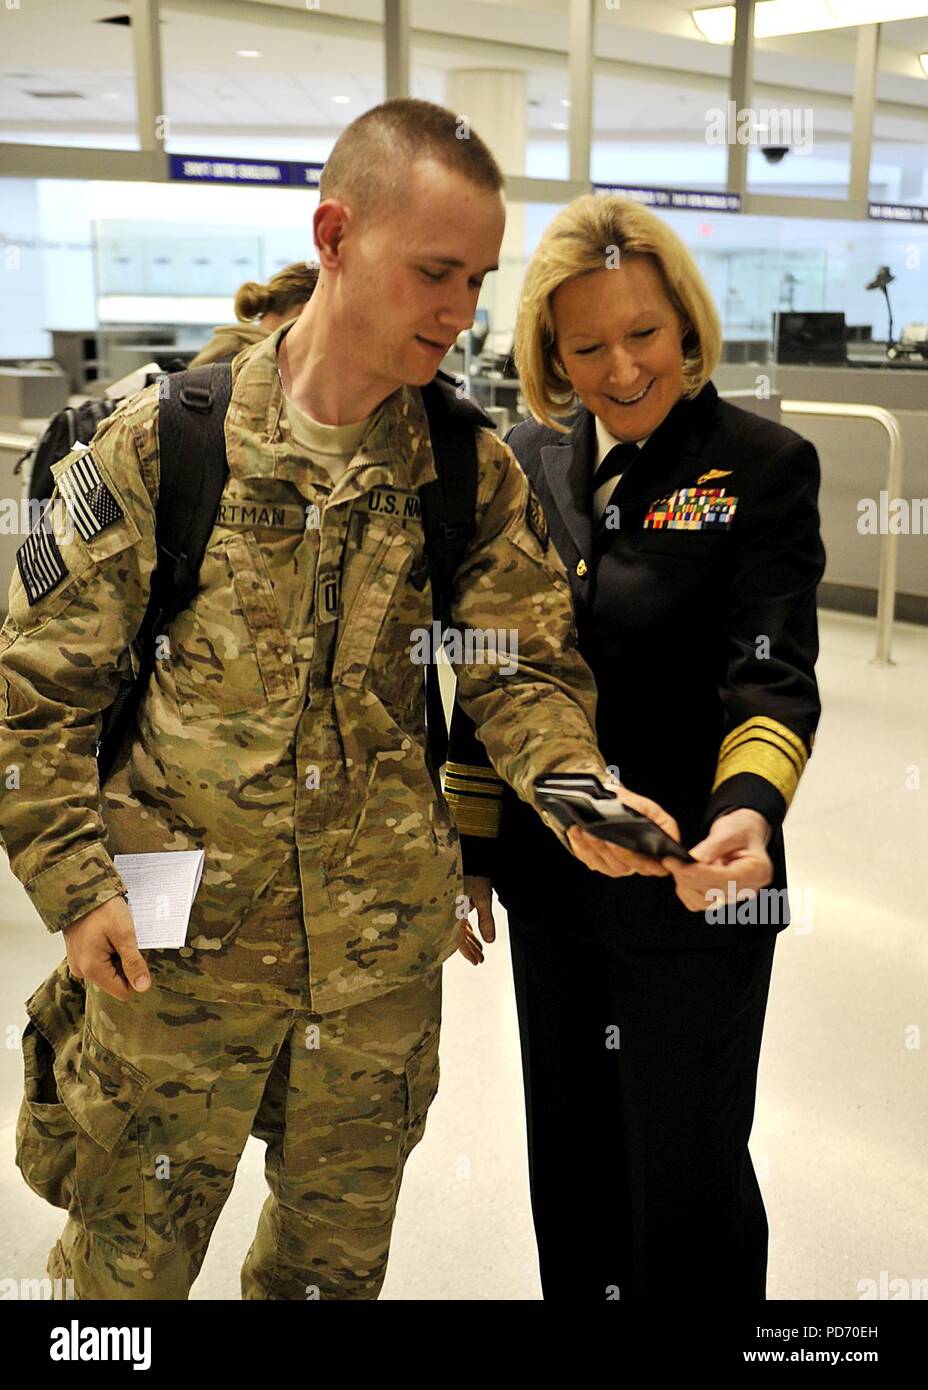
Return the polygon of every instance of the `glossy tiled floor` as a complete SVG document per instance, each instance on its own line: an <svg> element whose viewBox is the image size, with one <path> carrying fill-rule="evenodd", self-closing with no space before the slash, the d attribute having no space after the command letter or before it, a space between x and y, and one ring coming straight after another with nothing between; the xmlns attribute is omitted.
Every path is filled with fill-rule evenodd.
<svg viewBox="0 0 928 1390"><path fill-rule="evenodd" d="M898 626L892 668L872 667L873 624L866 619L823 613L820 684L825 710L815 751L787 823L795 922L778 938L752 1145L771 1224L769 1295L772 1299L856 1299L863 1279L928 1279L928 631ZM499 911L500 939L476 971L457 956L446 966L441 1088L424 1139L407 1166L384 1299L539 1299L528 1198L517 1035L504 922ZM14 1026L25 1022L22 1001L60 957L59 941L45 932L5 864L0 872L5 967L0 982L0 1015L5 1045L0 1051L0 1277L40 1277L63 1217L27 1190L13 1164L13 1130L23 1082ZM266 1192L262 1173L263 1145L251 1140L192 1298L238 1299L238 1270Z"/></svg>

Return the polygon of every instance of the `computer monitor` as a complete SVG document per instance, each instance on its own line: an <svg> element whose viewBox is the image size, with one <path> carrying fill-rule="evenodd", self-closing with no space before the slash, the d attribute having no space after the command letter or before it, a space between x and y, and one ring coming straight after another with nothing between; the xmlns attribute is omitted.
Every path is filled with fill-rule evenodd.
<svg viewBox="0 0 928 1390"><path fill-rule="evenodd" d="M812 364L845 363L847 358L845 314L844 313L779 311L773 314L773 334L777 362L784 364Z"/></svg>

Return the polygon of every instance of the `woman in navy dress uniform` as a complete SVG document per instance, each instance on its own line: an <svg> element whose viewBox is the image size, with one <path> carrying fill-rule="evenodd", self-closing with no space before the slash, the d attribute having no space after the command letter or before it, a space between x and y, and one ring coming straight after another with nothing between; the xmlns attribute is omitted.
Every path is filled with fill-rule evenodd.
<svg viewBox="0 0 928 1390"><path fill-rule="evenodd" d="M493 940L490 884L507 910L521 1035L533 1213L545 1299L765 1298L768 1222L748 1148L765 1009L776 938L788 919L782 824L811 751L820 708L814 668L818 647L815 593L825 565L817 505L820 466L812 444L783 425L721 401L711 380L722 346L718 315L698 269L682 242L654 213L623 197L588 195L570 204L549 225L527 269L515 336L515 361L531 416L506 437L541 502L543 525L572 582L580 650L597 679L599 746L624 787L655 802L673 818L698 864L656 863L570 830L573 856L495 774L465 715L455 708L445 788L461 833L465 884L484 940ZM464 924L460 949L475 964L484 956L479 937Z"/></svg>

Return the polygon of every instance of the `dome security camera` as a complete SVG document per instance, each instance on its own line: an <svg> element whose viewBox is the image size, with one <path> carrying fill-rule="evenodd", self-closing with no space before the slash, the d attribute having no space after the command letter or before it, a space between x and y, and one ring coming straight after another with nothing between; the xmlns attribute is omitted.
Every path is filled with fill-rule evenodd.
<svg viewBox="0 0 928 1390"><path fill-rule="evenodd" d="M789 151L789 147L767 146L761 148L766 161L771 164L780 164Z"/></svg>

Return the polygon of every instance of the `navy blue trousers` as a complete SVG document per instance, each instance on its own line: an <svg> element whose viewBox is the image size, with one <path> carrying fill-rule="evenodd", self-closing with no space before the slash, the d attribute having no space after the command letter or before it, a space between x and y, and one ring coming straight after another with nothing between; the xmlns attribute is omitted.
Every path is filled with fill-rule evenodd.
<svg viewBox="0 0 928 1390"><path fill-rule="evenodd" d="M594 929L567 922L556 932L549 924L533 926L509 915L510 937L520 1027L527 1122L531 1196L544 1298L575 1301L642 1300L765 1299L768 1227L762 1197L748 1150L762 1034L776 934L718 947L658 949L623 945L621 927Z"/></svg>

